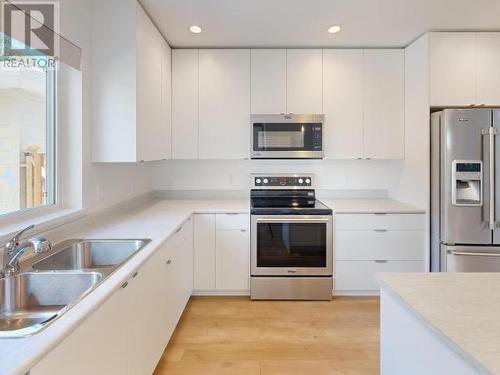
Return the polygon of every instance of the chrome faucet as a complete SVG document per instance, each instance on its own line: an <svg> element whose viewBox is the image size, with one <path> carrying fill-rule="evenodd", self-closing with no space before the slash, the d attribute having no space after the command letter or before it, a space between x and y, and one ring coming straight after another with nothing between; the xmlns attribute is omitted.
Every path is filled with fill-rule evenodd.
<svg viewBox="0 0 500 375"><path fill-rule="evenodd" d="M30 225L20 231L10 240L5 245L4 269L0 273L0 277L11 276L16 274L20 271L19 259L24 252L32 247L35 254L41 254L50 251L52 247L50 241L43 237L35 237L22 243L19 243L21 237L23 233L34 228L34 225Z"/></svg>

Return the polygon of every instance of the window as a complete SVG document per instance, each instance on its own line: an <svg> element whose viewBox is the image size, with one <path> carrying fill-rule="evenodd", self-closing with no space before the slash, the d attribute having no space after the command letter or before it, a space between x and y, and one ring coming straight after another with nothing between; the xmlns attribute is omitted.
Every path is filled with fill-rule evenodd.
<svg viewBox="0 0 500 375"><path fill-rule="evenodd" d="M14 64L11 59L11 64L0 63L0 216L49 205L56 204L56 175L55 154L56 150L55 133L55 72L51 69L43 68L43 64Z"/></svg>

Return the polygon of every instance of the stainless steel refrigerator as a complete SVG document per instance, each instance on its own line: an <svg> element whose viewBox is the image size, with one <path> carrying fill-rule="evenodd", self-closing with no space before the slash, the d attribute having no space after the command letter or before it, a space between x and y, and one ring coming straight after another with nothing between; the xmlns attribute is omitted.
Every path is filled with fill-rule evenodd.
<svg viewBox="0 0 500 375"><path fill-rule="evenodd" d="M500 109L448 109L432 114L431 120L431 271L466 272L493 272L500 271Z"/></svg>

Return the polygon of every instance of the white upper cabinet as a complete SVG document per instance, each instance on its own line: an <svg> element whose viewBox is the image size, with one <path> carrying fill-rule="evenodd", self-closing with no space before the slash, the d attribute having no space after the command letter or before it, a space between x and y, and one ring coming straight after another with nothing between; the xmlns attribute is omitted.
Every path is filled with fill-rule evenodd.
<svg viewBox="0 0 500 375"><path fill-rule="evenodd" d="M250 49L199 49L199 159L244 159L249 157L250 141L249 137L250 111Z"/></svg>
<svg viewBox="0 0 500 375"><path fill-rule="evenodd" d="M355 49L324 49L323 54L323 111L325 115L325 159L357 159L363 157L363 112L362 108L363 96L363 51Z"/></svg>
<svg viewBox="0 0 500 375"><path fill-rule="evenodd" d="M490 106L496 106L500 105L500 33L496 32L482 32L476 34L476 57L477 65L476 104Z"/></svg>
<svg viewBox="0 0 500 375"><path fill-rule="evenodd" d="M277 114L286 112L286 101L287 79L286 75L287 67L286 49L251 49L251 114Z"/></svg>
<svg viewBox="0 0 500 375"><path fill-rule="evenodd" d="M287 49L287 56L287 113L304 114L319 114L323 113L322 102L322 49Z"/></svg>
<svg viewBox="0 0 500 375"><path fill-rule="evenodd" d="M133 162L165 159L170 157L170 48L143 9L135 0L104 0L93 3L92 12L92 88L93 110L93 162ZM114 14L110 22L109 14Z"/></svg>
<svg viewBox="0 0 500 375"><path fill-rule="evenodd" d="M172 53L172 159L198 159L198 53L198 49L175 49Z"/></svg>
<svg viewBox="0 0 500 375"><path fill-rule="evenodd" d="M138 5L137 30L137 81L137 95L136 100L137 110L136 127L137 149L137 159L146 161L170 158L170 101L167 102L163 95L167 96L167 91L170 91L170 77L165 77L168 64L168 72L170 76L170 49L166 44L152 22L142 8Z"/></svg>
<svg viewBox="0 0 500 375"><path fill-rule="evenodd" d="M447 106L467 106L476 104L476 63L475 33L469 32L439 32L430 34L430 101L432 106L442 107Z"/></svg>
<svg viewBox="0 0 500 375"><path fill-rule="evenodd" d="M363 97L363 123L364 157L370 159L404 159L404 51L400 49L390 49L380 50L364 50L363 67L364 84Z"/></svg>
<svg viewBox="0 0 500 375"><path fill-rule="evenodd" d="M159 137L158 143L155 147L156 150L161 150L166 159L172 158L172 136L171 138L172 130L172 52L170 47L165 41L161 42L162 50L161 99L162 97L161 108L161 119L160 126L158 130Z"/></svg>

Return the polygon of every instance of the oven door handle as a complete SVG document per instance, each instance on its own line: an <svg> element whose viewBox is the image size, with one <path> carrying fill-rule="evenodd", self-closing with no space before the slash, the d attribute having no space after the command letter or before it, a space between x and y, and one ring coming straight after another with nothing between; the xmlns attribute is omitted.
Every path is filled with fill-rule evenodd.
<svg viewBox="0 0 500 375"><path fill-rule="evenodd" d="M288 219L278 218L257 218L256 221L258 223L325 223L330 222L331 218L326 217L324 218L314 218L308 219L292 218Z"/></svg>

